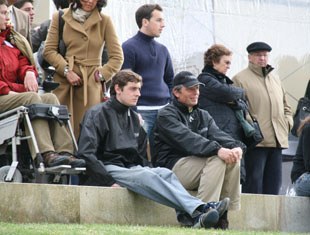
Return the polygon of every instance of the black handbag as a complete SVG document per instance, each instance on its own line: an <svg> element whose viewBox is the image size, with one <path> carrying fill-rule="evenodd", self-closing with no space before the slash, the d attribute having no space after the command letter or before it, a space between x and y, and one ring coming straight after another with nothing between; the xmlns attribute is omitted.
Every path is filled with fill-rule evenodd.
<svg viewBox="0 0 310 235"><path fill-rule="evenodd" d="M310 115L310 81L309 79L306 91L305 96L299 99L295 114L294 113L293 121L294 119L294 124L292 129L291 132L294 136L297 136L297 131L300 125L300 122Z"/></svg>
<svg viewBox="0 0 310 235"><path fill-rule="evenodd" d="M64 57L65 57L66 51L66 47L63 40L63 36L64 20L62 19L62 15L65 13L61 10L59 10L59 15L58 19L59 27L58 35L59 37L58 48L58 52ZM48 69L51 65L45 60L43 56L43 52L45 47L45 42L46 41L42 42L37 52L38 62L40 65L44 70Z"/></svg>
<svg viewBox="0 0 310 235"><path fill-rule="evenodd" d="M258 121L253 117L249 111L250 110L247 110L251 118L252 122L250 122L250 123L255 130L255 133L252 135L247 137L246 135L243 140L244 143L247 147L247 149L251 149L255 147L256 147L256 145L263 141L264 138L259 125Z"/></svg>

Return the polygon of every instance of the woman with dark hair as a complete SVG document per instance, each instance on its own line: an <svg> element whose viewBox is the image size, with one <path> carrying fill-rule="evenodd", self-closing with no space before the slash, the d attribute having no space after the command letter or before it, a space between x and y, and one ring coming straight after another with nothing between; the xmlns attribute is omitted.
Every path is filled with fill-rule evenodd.
<svg viewBox="0 0 310 235"><path fill-rule="evenodd" d="M63 31L63 39L66 49L66 53L64 57L58 52L59 36L59 12L54 13L45 44L44 55L46 61L55 68L56 72L53 79L61 85L53 91L63 105L67 105L72 116L74 132L77 138L79 134L79 125L87 109L101 102L104 83L110 80L113 75L120 69L123 61L123 54L120 44L110 17L101 13L101 9L107 4L107 0L73 0L69 8L65 9L62 18L64 22ZM102 52L105 45L108 51L108 62L102 66L101 59Z"/></svg>
<svg viewBox="0 0 310 235"><path fill-rule="evenodd" d="M235 139L242 141L244 135L242 126L236 116L236 110L243 110L245 103L242 102L244 95L243 89L232 86L233 82L225 75L230 67L232 56L232 52L221 44L213 44L204 54L204 67L201 74L198 76L198 80L205 85L200 87L200 92L198 104L200 108L207 110L213 118L220 129L229 134ZM228 225L227 215L226 215L220 219L218 228L226 229ZM245 180L245 170L243 161L242 159L240 170L241 168L241 173L240 180L242 184Z"/></svg>
<svg viewBox="0 0 310 235"><path fill-rule="evenodd" d="M291 178L297 196L305 196L310 197L310 144L309 146L310 140L310 116L309 116L302 121L298 130L299 140L297 150L295 156L293 160L293 165L291 173Z"/></svg>
<svg viewBox="0 0 310 235"><path fill-rule="evenodd" d="M204 68L198 78L205 86L200 86L199 107L208 111L214 119L219 128L229 134L234 138L242 141L243 131L241 126L235 114L235 110L243 108L241 103L237 102L245 97L243 89L232 86L233 83L231 79L226 76L226 74L230 66L232 58L232 52L222 45L214 44L204 54Z"/></svg>

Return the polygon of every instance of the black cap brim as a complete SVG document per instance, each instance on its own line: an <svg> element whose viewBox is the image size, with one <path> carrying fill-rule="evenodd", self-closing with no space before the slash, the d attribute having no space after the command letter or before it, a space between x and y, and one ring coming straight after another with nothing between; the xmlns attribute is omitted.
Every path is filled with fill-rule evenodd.
<svg viewBox="0 0 310 235"><path fill-rule="evenodd" d="M197 80L193 81L190 81L186 83L182 84L184 86L188 88L198 85L200 85L205 86L205 85Z"/></svg>

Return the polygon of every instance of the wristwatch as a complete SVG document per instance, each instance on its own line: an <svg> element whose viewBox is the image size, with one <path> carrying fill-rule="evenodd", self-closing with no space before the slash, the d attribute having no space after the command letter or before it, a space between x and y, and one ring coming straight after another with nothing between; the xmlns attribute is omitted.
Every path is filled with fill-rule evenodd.
<svg viewBox="0 0 310 235"><path fill-rule="evenodd" d="M69 71L69 67L67 66L65 66L64 71L64 77L67 77L67 75Z"/></svg>

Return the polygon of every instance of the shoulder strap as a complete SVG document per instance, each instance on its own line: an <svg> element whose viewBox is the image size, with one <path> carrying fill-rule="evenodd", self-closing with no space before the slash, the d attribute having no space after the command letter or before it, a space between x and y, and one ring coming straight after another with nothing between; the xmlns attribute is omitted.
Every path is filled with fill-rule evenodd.
<svg viewBox="0 0 310 235"><path fill-rule="evenodd" d="M62 19L62 15L65 13L61 10L59 10L59 41L62 40L63 34L64 20Z"/></svg>
<svg viewBox="0 0 310 235"><path fill-rule="evenodd" d="M307 88L305 93L305 97L309 98L310 100L310 80L309 78Z"/></svg>

